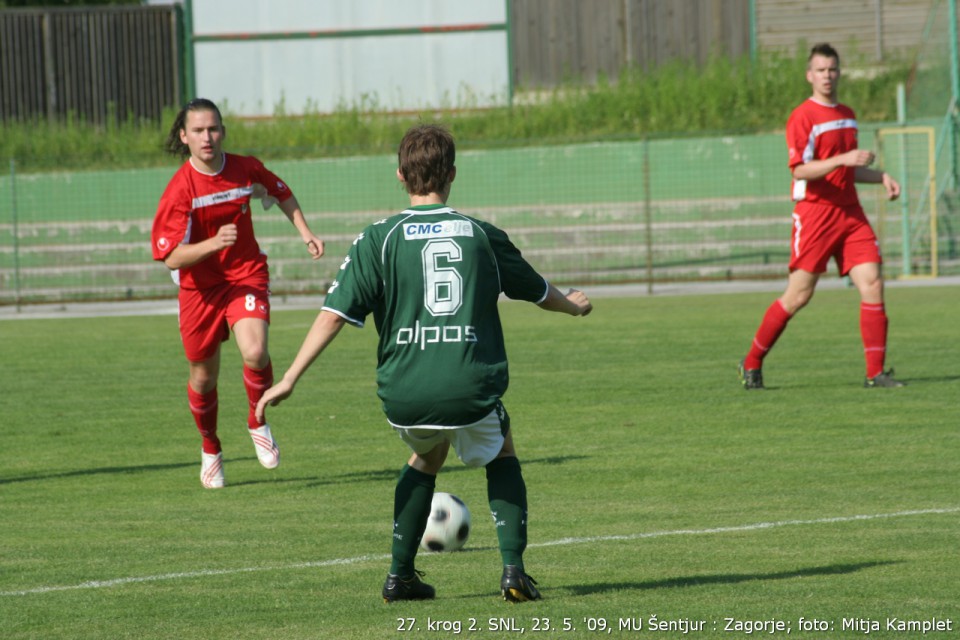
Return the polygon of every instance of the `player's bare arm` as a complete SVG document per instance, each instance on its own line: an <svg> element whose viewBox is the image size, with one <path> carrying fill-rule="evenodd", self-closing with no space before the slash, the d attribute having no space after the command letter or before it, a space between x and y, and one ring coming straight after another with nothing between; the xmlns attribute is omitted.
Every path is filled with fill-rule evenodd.
<svg viewBox="0 0 960 640"><path fill-rule="evenodd" d="M334 313L325 310L320 312L304 340L298 353L294 360L279 382L265 392L259 401L255 410L256 418L261 424L265 422L265 410L267 405L276 406L291 395L297 382L306 371L338 334L346 322L343 318Z"/></svg>
<svg viewBox="0 0 960 640"><path fill-rule="evenodd" d="M884 172L881 177L881 183L885 188L888 199L893 200L897 199L901 192L901 188L898 182L888 174Z"/></svg>
<svg viewBox="0 0 960 640"><path fill-rule="evenodd" d="M865 167L857 167L855 174L855 181L859 183L881 184L884 188L888 199L893 200L899 196L901 191L899 183L891 176L887 173L882 171Z"/></svg>
<svg viewBox="0 0 960 640"><path fill-rule="evenodd" d="M823 178L836 169L843 166L858 167L856 168L867 167L875 161L875 154L871 151L863 149L854 149L827 159L810 160L793 168L793 177L798 180L815 180Z"/></svg>
<svg viewBox="0 0 960 640"><path fill-rule="evenodd" d="M574 289L569 289L568 293L564 294L551 284L549 288L547 296L539 305L543 310L566 313L573 316L584 316L589 314L592 310L592 305L586 295L581 291Z"/></svg>
<svg viewBox="0 0 960 640"><path fill-rule="evenodd" d="M227 224L219 228L216 235L201 242L193 244L180 244L164 259L164 263L171 271L195 265L216 253L235 244L237 240L237 226L233 224Z"/></svg>
<svg viewBox="0 0 960 640"><path fill-rule="evenodd" d="M295 195L278 204L286 216L297 229L303 242L314 260L316 260L323 256L325 248L324 242L312 232L307 223Z"/></svg>

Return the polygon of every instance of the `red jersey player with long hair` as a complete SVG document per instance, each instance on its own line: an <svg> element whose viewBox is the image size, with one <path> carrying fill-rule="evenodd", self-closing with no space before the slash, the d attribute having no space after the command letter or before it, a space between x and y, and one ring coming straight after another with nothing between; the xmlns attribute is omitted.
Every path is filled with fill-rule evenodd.
<svg viewBox="0 0 960 640"><path fill-rule="evenodd" d="M219 108L207 99L195 99L180 110L167 138L166 149L186 160L171 179L160 200L152 231L153 259L164 262L179 285L179 326L189 368L187 391L189 407L202 437L201 484L208 489L224 487L222 448L217 434L218 394L221 343L227 340L232 330L243 361L243 380L249 404L247 424L259 462L268 469L279 465L279 449L268 424L259 424L253 412L263 392L273 384L273 372L267 345L270 314L268 265L254 234L250 199L260 198L267 209L275 202L293 224L313 259L322 257L325 245L310 229L297 201L288 186L255 158L225 153L221 147L226 134Z"/></svg>
<svg viewBox="0 0 960 640"><path fill-rule="evenodd" d="M824 43L813 46L808 60L806 78L812 88L812 95L792 112L788 121L786 135L795 204L788 283L785 292L767 309L748 353L739 366L740 379L745 389L763 389L762 363L792 317L810 301L820 276L824 273L831 258L836 262L841 276L848 276L860 293L860 326L866 365L865 387L900 387L904 384L892 377L893 371L884 371L888 324L884 301L884 287L878 242L859 202L855 182L881 184L890 200L899 197L901 187L889 174L869 167L875 160L874 152L857 148L857 120L852 109L838 102L839 56L833 47Z"/></svg>

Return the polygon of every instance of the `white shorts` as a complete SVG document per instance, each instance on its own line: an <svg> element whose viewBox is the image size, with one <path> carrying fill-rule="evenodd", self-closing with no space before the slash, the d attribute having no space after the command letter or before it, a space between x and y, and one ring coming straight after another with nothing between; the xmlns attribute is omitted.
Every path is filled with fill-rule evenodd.
<svg viewBox="0 0 960 640"><path fill-rule="evenodd" d="M418 454L426 454L445 440L450 442L460 460L469 467L482 467L495 459L502 449L505 435L509 428L509 419L502 405L498 403L498 407L484 418L472 424L453 427L430 426L406 427L391 425L411 450Z"/></svg>

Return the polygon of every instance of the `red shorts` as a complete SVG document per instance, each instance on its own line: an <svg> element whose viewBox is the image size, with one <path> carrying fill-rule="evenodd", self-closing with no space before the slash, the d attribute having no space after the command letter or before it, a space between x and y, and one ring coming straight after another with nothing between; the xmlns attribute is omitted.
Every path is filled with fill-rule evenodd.
<svg viewBox="0 0 960 640"><path fill-rule="evenodd" d="M829 205L815 205L799 202L793 214L794 223L791 240L791 259L789 265L791 272L798 269L818 274L824 273L831 257L835 259L840 275L844 276L855 266L866 263L882 263L878 241L860 205L841 207Z"/></svg>
<svg viewBox="0 0 960 640"><path fill-rule="evenodd" d="M221 343L229 338L231 328L236 321L245 318L258 318L270 323L270 309L268 281L267 276L254 276L241 283L225 283L212 288L201 290L181 289L179 293L179 322L181 336L187 359L191 362L200 362L215 355Z"/></svg>

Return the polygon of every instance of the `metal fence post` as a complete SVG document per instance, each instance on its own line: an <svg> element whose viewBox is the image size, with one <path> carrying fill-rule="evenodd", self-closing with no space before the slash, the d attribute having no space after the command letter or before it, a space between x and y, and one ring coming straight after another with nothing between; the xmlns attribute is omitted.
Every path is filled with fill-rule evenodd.
<svg viewBox="0 0 960 640"><path fill-rule="evenodd" d="M646 235L646 256L647 290L648 295L652 295L654 287L653 262L652 214L650 170L649 145L649 138L645 135L643 139L643 170L644 212Z"/></svg>
<svg viewBox="0 0 960 640"><path fill-rule="evenodd" d="M20 281L19 248L18 211L17 207L15 159L11 157L9 162L10 170L11 192L12 228L13 241L14 277L14 285L16 309L18 313L21 311L21 292Z"/></svg>

